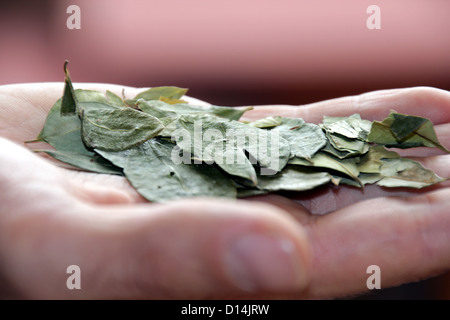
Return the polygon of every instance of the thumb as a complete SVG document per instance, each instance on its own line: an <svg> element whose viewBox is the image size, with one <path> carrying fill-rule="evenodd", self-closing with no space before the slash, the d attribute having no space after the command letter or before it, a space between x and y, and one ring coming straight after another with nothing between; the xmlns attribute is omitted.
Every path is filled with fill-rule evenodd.
<svg viewBox="0 0 450 320"><path fill-rule="evenodd" d="M28 291L30 295L42 298L96 298L193 299L239 297L250 295L288 294L302 291L307 286L309 279L310 254L305 232L298 223L285 212L268 204L253 202L216 200L184 200L167 204L124 205L88 207L84 213L69 214L57 222L47 221L44 229L38 239L33 239L33 243L41 243L40 255L21 253L22 259L31 260L21 262L35 267L19 277L28 284L34 283L38 289ZM70 290L66 288L66 267L74 264L80 267L82 278L81 290ZM30 272L38 272L30 281ZM50 246L42 242L51 242Z"/></svg>

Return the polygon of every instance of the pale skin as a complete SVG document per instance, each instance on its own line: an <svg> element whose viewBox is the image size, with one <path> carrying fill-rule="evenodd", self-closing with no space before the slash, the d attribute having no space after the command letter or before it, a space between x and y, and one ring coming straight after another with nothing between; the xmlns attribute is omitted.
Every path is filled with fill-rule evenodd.
<svg viewBox="0 0 450 320"><path fill-rule="evenodd" d="M331 298L366 293L367 266L378 265L381 270L381 286L385 288L423 279L448 271L450 263L450 183L446 182L423 190L389 190L370 185L363 191L345 187L327 187L298 196L295 200L279 195L255 197L249 200L189 199L163 204L148 203L121 177L83 173L60 167L54 162L30 151L24 141L34 139L42 128L47 112L62 93L63 83L43 83L0 86L0 295L9 298L56 298L60 299L99 298L187 299L231 298ZM300 117L309 122L320 122L323 115L340 116L360 113L363 118L381 120L394 108L397 112L426 116L434 122L439 139L445 146L450 147L450 92L431 88L412 88L374 92L301 106L259 106L245 116L247 120L273 115ZM439 150L421 148L416 153L424 165L443 177L450 177L450 157ZM67 267L75 264L81 268L81 290L70 290L66 287ZM122 86L95 84L75 84L75 88L108 89L121 95ZM131 97L141 90L127 87L124 95Z"/></svg>

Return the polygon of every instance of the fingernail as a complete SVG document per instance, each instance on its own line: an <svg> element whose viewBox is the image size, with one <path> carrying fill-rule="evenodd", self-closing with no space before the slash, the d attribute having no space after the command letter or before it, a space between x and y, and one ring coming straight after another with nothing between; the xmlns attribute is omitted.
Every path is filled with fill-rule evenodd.
<svg viewBox="0 0 450 320"><path fill-rule="evenodd" d="M266 291L287 291L300 289L305 282L306 277L303 271L304 262L297 250L293 241L287 238L258 234L252 234L239 238L231 243L229 250L226 255L225 263L229 277L234 284L243 290L253 292L261 290Z"/></svg>

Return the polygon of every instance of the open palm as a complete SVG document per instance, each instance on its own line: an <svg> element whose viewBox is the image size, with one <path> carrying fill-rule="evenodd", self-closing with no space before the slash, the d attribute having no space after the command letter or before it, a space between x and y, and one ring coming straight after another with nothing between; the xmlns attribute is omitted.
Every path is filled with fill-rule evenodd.
<svg viewBox="0 0 450 320"><path fill-rule="evenodd" d="M9 297L42 298L191 298L262 297L327 298L360 293L366 291L367 267L375 264L382 270L381 286L388 287L436 275L450 268L450 184L446 182L423 190L385 189L370 185L363 190L344 187L327 187L296 195L294 200L277 195L254 197L248 200L198 199L181 200L166 204L152 204L147 202L121 177L85 173L64 169L26 149L23 142L34 139L42 128L47 112L62 94L63 83L0 86L0 284L0 294ZM384 119L392 108L399 112L428 117L435 123L438 137L445 146L450 146L450 93L431 87L373 92L355 97L347 97L304 106L259 106L245 115L247 120L273 115L300 117L309 122L320 122L323 116L344 116L356 113L369 120ZM450 158L438 150L421 148L413 154L427 167L444 177L450 177ZM82 290L68 290L66 268L71 265L79 265L82 276ZM122 86L91 84L77 84L78 88L108 90L121 94ZM125 96L131 97L141 90L126 87Z"/></svg>

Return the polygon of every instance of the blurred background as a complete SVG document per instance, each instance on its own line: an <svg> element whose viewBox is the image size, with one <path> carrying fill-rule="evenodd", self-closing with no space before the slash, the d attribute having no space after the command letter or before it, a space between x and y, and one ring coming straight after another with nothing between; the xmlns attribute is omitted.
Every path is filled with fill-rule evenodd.
<svg viewBox="0 0 450 320"><path fill-rule="evenodd" d="M0 84L32 82L63 81L63 60L70 60L71 77L74 82L99 82L141 87L171 85L189 88L189 95L219 105L300 104L381 89L420 86L430 86L450 90L450 1L446 0L241 0L20 0L2 0L0 6ZM378 291L360 298L399 298L450 299L450 276L443 276L434 279L392 289ZM365 24L371 15L365 11L373 3L380 8L381 29L371 31ZM66 24L74 12L66 13L70 4L80 7L80 29L69 29Z"/></svg>

